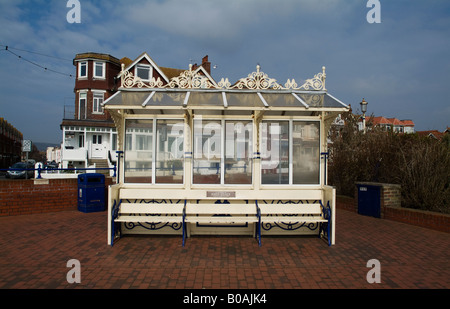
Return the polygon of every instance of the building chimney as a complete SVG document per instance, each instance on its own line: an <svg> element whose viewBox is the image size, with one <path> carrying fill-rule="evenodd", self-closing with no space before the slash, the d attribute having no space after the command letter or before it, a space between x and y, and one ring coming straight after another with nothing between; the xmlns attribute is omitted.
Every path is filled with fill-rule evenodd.
<svg viewBox="0 0 450 309"><path fill-rule="evenodd" d="M208 55L207 55L202 58L202 65L204 69L209 73L207 74L211 74L211 62L208 61Z"/></svg>

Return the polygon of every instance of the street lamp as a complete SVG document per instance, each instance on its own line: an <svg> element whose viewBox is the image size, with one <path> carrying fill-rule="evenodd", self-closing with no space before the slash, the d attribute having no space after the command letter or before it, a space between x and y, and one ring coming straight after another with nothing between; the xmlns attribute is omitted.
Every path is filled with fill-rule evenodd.
<svg viewBox="0 0 450 309"><path fill-rule="evenodd" d="M366 131L365 114L367 110L367 106L368 104L364 99L364 97L361 103L360 101L361 109L362 113L363 113L362 117L363 121L363 133L367 132Z"/></svg>

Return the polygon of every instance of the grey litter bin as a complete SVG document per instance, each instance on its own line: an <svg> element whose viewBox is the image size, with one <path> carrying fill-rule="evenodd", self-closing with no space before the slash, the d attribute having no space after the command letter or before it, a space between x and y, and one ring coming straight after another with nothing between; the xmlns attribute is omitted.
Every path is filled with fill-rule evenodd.
<svg viewBox="0 0 450 309"><path fill-rule="evenodd" d="M357 184L358 190L358 214L380 218L381 216L381 186L374 185L368 184L361 183Z"/></svg>
<svg viewBox="0 0 450 309"><path fill-rule="evenodd" d="M85 213L102 211L105 210L105 175L97 173L86 173L78 175L78 210Z"/></svg>

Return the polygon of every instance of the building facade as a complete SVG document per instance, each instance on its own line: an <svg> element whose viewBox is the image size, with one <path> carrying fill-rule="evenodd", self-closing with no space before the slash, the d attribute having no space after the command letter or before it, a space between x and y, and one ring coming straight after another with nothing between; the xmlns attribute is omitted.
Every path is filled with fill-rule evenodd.
<svg viewBox="0 0 450 309"><path fill-rule="evenodd" d="M120 84L120 75L122 63L128 69L132 69L134 74L145 82L155 77L167 81L171 78L179 75L184 70L162 67L158 67L146 53L141 54L138 58L133 61L126 57L119 59L107 54L89 52L77 54L73 61L76 71L76 77L74 90L75 96L74 105L65 109L63 121L60 126L63 134L60 159L62 168L85 168L94 166L105 168L110 168L116 163L117 137L115 125L107 110L103 110L103 102L116 93ZM202 60L202 66L193 65L197 68L210 73L210 63L206 55Z"/></svg>
<svg viewBox="0 0 450 309"><path fill-rule="evenodd" d="M74 90L75 96L74 108L70 113L65 112L64 118L61 124L61 128L63 132L63 141L61 147L61 160L63 168L73 167L78 168L84 168L95 164L109 167L114 159L113 151L116 149L116 136L114 124L107 111L104 111L102 105L105 100L114 94L116 90L116 77L121 68L121 64L120 60L112 56L106 54L92 53L82 53L76 55L73 63L76 68L76 77Z"/></svg>
<svg viewBox="0 0 450 309"><path fill-rule="evenodd" d="M3 118L0 118L0 169L6 169L15 163L21 161L21 150L22 146L23 134Z"/></svg>

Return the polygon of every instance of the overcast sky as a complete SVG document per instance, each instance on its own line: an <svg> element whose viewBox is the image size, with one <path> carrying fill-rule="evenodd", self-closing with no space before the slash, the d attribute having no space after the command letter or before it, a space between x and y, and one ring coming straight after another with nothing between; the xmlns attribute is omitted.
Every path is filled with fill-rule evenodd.
<svg viewBox="0 0 450 309"><path fill-rule="evenodd" d="M304 80L312 77L326 66L328 92L347 104L351 104L355 112L359 112L359 103L364 97L368 104L368 114L414 120L417 130L445 130L450 124L449 88L450 84L450 0L380 0L381 23L369 23L366 17L371 8L366 0L161 0L108 1L81 0L81 23L69 23L66 17L71 8L67 6L67 0L0 0L0 115L24 134L24 138L39 142L61 143L62 137L61 124L65 105L74 106L74 81L75 68L72 61L76 54L90 51L109 54L118 58L127 57L133 60L146 51L159 66L188 69L189 63L200 63L203 56L208 55L213 67L212 77L219 81L223 76L233 82L253 72L259 62L262 71L283 84L289 79Z"/></svg>

